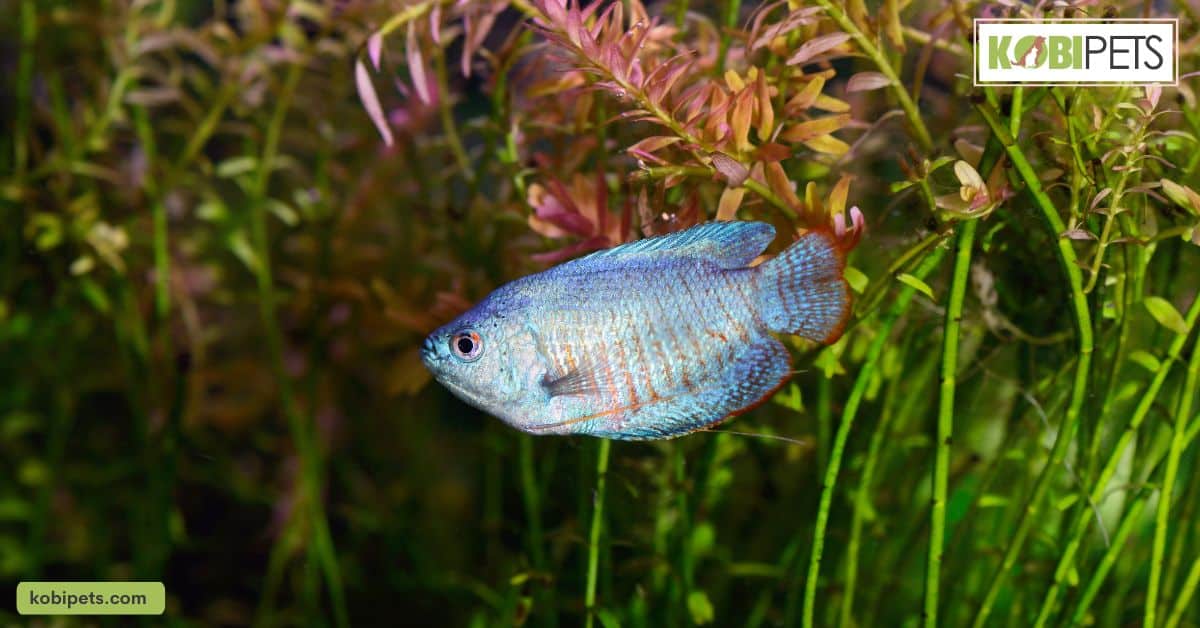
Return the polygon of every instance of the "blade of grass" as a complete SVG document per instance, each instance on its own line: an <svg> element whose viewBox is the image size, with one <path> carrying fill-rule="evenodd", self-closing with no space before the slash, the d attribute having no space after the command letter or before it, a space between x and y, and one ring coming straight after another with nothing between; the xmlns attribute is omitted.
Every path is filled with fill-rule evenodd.
<svg viewBox="0 0 1200 628"><path fill-rule="evenodd" d="M1145 606L1144 627L1153 628L1156 624L1156 611L1171 511L1171 502L1174 495L1175 482L1183 452L1187 444L1186 438L1187 420L1191 413L1200 375L1200 340L1197 340L1193 347L1174 419L1174 429L1162 486L1159 496L1152 550L1149 581ZM1200 296L1196 300L1200 302Z"/></svg>
<svg viewBox="0 0 1200 628"><path fill-rule="evenodd" d="M1061 465L1079 426L1081 408L1086 399L1093 345L1091 315L1083 286L1082 274L1071 241L1060 236L1066 229L1056 208L1044 190L1036 172L991 105L984 102L975 105L993 134L1001 141L1009 158L1033 200L1055 243L1060 269L1068 283L1073 320L1078 340L1078 354L1070 401L1049 458L1037 479L999 566L992 578L973 622L976 628L986 625L1000 590L1013 567L1036 518L1040 504L1050 485L1051 479Z"/></svg>
<svg viewBox="0 0 1200 628"><path fill-rule="evenodd" d="M592 628L595 617L596 589L598 575L600 538L603 526L604 508L609 454L612 440L606 439L601 439L597 447L596 469L597 475L595 491L593 497L593 505L592 516L588 547L588 560L585 599L585 628Z"/></svg>
<svg viewBox="0 0 1200 628"><path fill-rule="evenodd" d="M830 454L830 458L823 480L804 592L802 625L808 628L814 625L814 618L817 587L833 493L835 489L847 440L859 407L878 366L879 358L894 326L907 310L917 290L907 284L898 294L892 306L881 319L877 334L869 347L850 394L847 399ZM943 248L933 248L930 253L917 267L912 274L922 280L939 264L945 253ZM790 611L787 624L793 624ZM789 603L788 608L793 609L794 605Z"/></svg>
<svg viewBox="0 0 1200 628"><path fill-rule="evenodd" d="M1176 362L1189 335L1200 315L1200 295L1192 301L1185 319L1186 334L1176 334L1168 349L1166 358L1161 362L1145 392L1139 402L1091 489L1090 496L1094 503L1101 504L1124 453L1148 414L1172 366ZM1059 594L1074 563L1075 555L1081 545L1089 523L1093 519L1091 510L1081 509L1073 524L1068 542L1064 547L1055 571L1053 582L1044 596L1035 624L1039 627L1045 625L1054 609Z"/></svg>
<svg viewBox="0 0 1200 628"><path fill-rule="evenodd" d="M959 225L956 238L954 266L950 291L947 300L943 339L941 378L935 442L936 448L933 476L933 494L930 515L930 528L924 603L925 626L932 628L937 625L939 583L945 539L946 513L950 450L953 427L959 336L964 302L978 220L972 218Z"/></svg>
<svg viewBox="0 0 1200 628"><path fill-rule="evenodd" d="M858 578L858 565L864 527L869 516L874 510L871 497L871 490L884 448L884 444L890 434L895 415L904 416L919 399L918 395L902 395L897 392L901 382L913 386L916 391L924 388L936 369L936 360L926 359L918 366L907 370L889 381L879 419L872 434L858 486L854 496L854 506L846 557L846 571L839 625L846 626L856 625L853 614ZM901 408L894 410L892 405L899 396L905 399ZM914 351L906 346L902 349L901 362Z"/></svg>
<svg viewBox="0 0 1200 628"><path fill-rule="evenodd" d="M252 237L259 258L254 270L258 292L260 316L265 333L272 368L291 435L302 464L301 482L303 489L302 509L312 530L313 542L308 546L318 560L328 587L337 626L349 626L349 621L342 589L340 572L323 508L320 484L320 454L313 441L310 421L306 421L297 405L283 361L282 333L276 319L275 294L267 227L267 196L270 174L278 153L281 130L304 67L301 62L289 64L282 88L266 130L259 167L250 192Z"/></svg>
<svg viewBox="0 0 1200 628"><path fill-rule="evenodd" d="M1099 592L1101 586L1122 552L1123 547L1132 531L1141 523L1141 514L1154 491L1144 490L1139 492L1133 505L1128 508L1118 528L1113 541L1107 549L1100 562L1093 571L1090 579L1078 601L1069 621L1073 626L1084 623L1085 616ZM1200 429L1200 421L1192 423L1190 428L1184 431L1181 440L1184 448L1190 445ZM1150 457L1145 466L1150 469L1148 476L1155 473L1164 456L1160 453ZM1171 447L1175 445L1176 440L1173 436ZM1168 449L1168 460L1171 453ZM1170 625L1169 619L1166 625Z"/></svg>

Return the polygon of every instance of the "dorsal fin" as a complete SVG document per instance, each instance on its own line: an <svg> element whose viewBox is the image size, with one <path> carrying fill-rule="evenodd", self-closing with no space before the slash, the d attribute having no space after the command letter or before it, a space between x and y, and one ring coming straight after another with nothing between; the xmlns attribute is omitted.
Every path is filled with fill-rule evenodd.
<svg viewBox="0 0 1200 628"><path fill-rule="evenodd" d="M701 224L682 231L637 241L593 253L580 259L575 262L594 262L602 259L616 261L647 254L666 254L706 260L722 268L741 268L747 265L761 253L774 238L775 230L770 224L750 221L720 221Z"/></svg>

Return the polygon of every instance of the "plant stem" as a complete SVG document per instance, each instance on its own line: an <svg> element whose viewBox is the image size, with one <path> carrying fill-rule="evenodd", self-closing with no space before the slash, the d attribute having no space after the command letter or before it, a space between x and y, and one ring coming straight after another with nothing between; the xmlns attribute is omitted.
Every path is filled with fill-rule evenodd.
<svg viewBox="0 0 1200 628"><path fill-rule="evenodd" d="M937 625L939 582L945 539L945 520L950 451L953 426L959 336L963 306L970 268L972 252L978 221L974 219L962 222L957 233L953 276L947 303L944 327L940 389L935 443L936 447L933 481L933 491L924 604L925 626L932 628Z"/></svg>
<svg viewBox="0 0 1200 628"><path fill-rule="evenodd" d="M266 204L270 172L277 157L281 130L304 67L302 63L293 63L288 68L280 95L267 127L257 174L250 192L252 235L258 258L254 271L258 290L261 322L264 328L274 376L279 387L281 404L289 426L289 430L302 464L301 483L303 496L298 507L309 518L313 539L310 550L316 553L327 582L337 625L349 626L339 570L323 509L320 485L320 454L313 441L310 427L297 406L283 361L283 347L282 334L276 319L274 287L267 224Z"/></svg>
<svg viewBox="0 0 1200 628"><path fill-rule="evenodd" d="M888 60L883 50L854 23L841 7L830 0L815 0L844 32L848 33L875 64L881 73L890 80L890 86L907 118L917 141L923 150L932 152L934 144L917 107L905 88L904 84L898 77L897 73Z"/></svg>
<svg viewBox="0 0 1200 628"><path fill-rule="evenodd" d="M1188 333L1176 335L1168 349L1167 356L1161 363L1109 457L1093 485L1090 495L1092 502L1098 505L1103 502L1110 481L1115 473L1126 448L1134 438L1138 429L1148 414L1172 366L1176 361L1191 331L1200 315L1200 295L1193 300L1186 316L1185 323ZM1092 514L1091 509L1081 509L1072 527L1070 538L1061 555L1054 574L1054 581L1043 599L1035 625L1041 627L1047 622L1074 561L1074 557L1081 544Z"/></svg>
<svg viewBox="0 0 1200 628"><path fill-rule="evenodd" d="M14 172L23 176L28 163L29 151L28 137L30 132L34 57L37 34L37 0L23 0L21 5L20 20L21 49L18 64L16 86L17 84L15 123L13 143Z"/></svg>
<svg viewBox="0 0 1200 628"><path fill-rule="evenodd" d="M595 615L596 585L598 573L599 553L599 542L603 525L603 515L609 454L611 443L610 439L601 439L598 446L596 467L597 473L596 487L593 499L593 511L589 539L588 562L585 602L586 613L585 624L586 628L592 628Z"/></svg>
<svg viewBox="0 0 1200 628"><path fill-rule="evenodd" d="M1194 560L1173 607L1164 624L1165 628L1175 628L1180 624L1183 614L1189 607L1192 599L1200 583L1200 560ZM1196 420L1200 423L1200 416Z"/></svg>
<svg viewBox="0 0 1200 628"><path fill-rule="evenodd" d="M857 489L854 495L854 507L846 556L846 572L838 626L865 625L860 622L856 623L853 612L857 589L859 556L864 525L875 515L870 492L883 455L885 441L892 432L893 422L909 413L920 396L898 394L899 384L904 384L906 390L922 390L934 373L937 362L931 359L924 359L915 367L891 378L883 401L879 419L872 434ZM903 359L917 354L912 348L904 347L899 349L902 363ZM904 401L897 410L893 410L893 400L903 396Z"/></svg>
<svg viewBox="0 0 1200 628"><path fill-rule="evenodd" d="M1145 490L1138 493L1133 505L1127 509L1113 540L1100 562L1093 571L1088 583L1078 601L1069 623L1077 625L1083 623L1087 611L1090 607L1106 577L1120 555L1123 546L1132 532L1142 521L1141 515L1153 491ZM1184 448L1189 446L1200 430L1200 421L1190 423L1180 439ZM1163 452L1159 451L1150 455L1145 466L1150 469L1147 477L1151 476L1157 469L1163 457ZM1166 625L1171 625L1169 619Z"/></svg>
<svg viewBox="0 0 1200 628"><path fill-rule="evenodd" d="M541 521L539 491L537 483L533 455L533 437L527 434L519 435L519 450L522 493L527 518L531 561L534 567L540 571L546 568Z"/></svg>
<svg viewBox="0 0 1200 628"><path fill-rule="evenodd" d="M1031 494L1022 511L1021 517L1006 549L1000 565L992 577L973 623L978 628L985 626L1001 587L1012 569L1036 518L1040 503L1048 489L1054 474L1062 463L1078 429L1081 409L1086 397L1092 354L1094 346L1091 318L1077 257L1070 240L1060 237L1065 228L1057 210L1042 187L1036 172L993 108L985 102L976 106L995 137L1001 141L1019 177L1024 183L1049 230L1049 234L1056 244L1060 269L1067 279L1075 328L1078 339L1078 355L1069 403L1049 458L1037 479Z"/></svg>
<svg viewBox="0 0 1200 628"><path fill-rule="evenodd" d="M724 28L721 34L719 44L718 56L716 68L719 73L724 73L726 57L729 48L731 31L737 26L737 20L739 16L741 7L741 0L726 0L725 4L724 23Z"/></svg>
<svg viewBox="0 0 1200 628"><path fill-rule="evenodd" d="M1150 576L1145 606L1145 612L1143 625L1147 628L1153 628L1156 624L1156 610L1166 544L1171 505L1177 473L1186 443L1187 420L1190 415L1196 392L1200 375L1200 338L1193 347L1174 419L1174 429L1161 491L1159 495L1150 569Z"/></svg>
<svg viewBox="0 0 1200 628"><path fill-rule="evenodd" d="M459 135L454 117L444 52L440 47L433 56L435 73L439 93L437 97L441 124L448 144L460 170L470 187L474 187L476 178L469 159Z"/></svg>
<svg viewBox="0 0 1200 628"><path fill-rule="evenodd" d="M896 323L907 310L915 293L915 289L907 284L898 294L892 306L881 320L877 333L870 346L843 410L842 419L837 431L822 485L804 593L802 624L805 628L811 628L814 624L816 594L825 539L825 534L834 490L836 485L847 440L859 407L876 370L880 356ZM945 252L943 248L935 248L914 270L913 275L921 279L928 275L940 262Z"/></svg>

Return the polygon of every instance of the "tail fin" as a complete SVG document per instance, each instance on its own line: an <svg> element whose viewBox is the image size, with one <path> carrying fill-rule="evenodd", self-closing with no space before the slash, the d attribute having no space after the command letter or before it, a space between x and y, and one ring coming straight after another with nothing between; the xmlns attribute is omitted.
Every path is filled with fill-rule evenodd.
<svg viewBox="0 0 1200 628"><path fill-rule="evenodd" d="M848 286L843 276L844 254L831 233L824 231L810 231L776 257L765 262L757 268L758 303L764 320L771 331L794 334L822 343L833 343L841 336L850 314L850 299Z"/></svg>

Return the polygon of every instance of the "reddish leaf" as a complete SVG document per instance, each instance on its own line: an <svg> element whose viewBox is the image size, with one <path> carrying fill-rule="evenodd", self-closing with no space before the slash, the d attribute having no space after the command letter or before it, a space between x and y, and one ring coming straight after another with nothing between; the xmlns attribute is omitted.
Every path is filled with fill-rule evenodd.
<svg viewBox="0 0 1200 628"><path fill-rule="evenodd" d="M765 78L765 72L760 71L757 78L756 85L757 104L759 112L759 123L757 129L758 138L762 141L768 141L771 137L774 130L774 110L771 102L770 91Z"/></svg>
<svg viewBox="0 0 1200 628"><path fill-rule="evenodd" d="M717 221L727 221L735 219L736 213L740 206L746 191L745 187L726 187L721 196L719 202L716 217Z"/></svg>
<svg viewBox="0 0 1200 628"><path fill-rule="evenodd" d="M382 109L378 96L365 65L360 59L355 62L355 75L358 94L368 115L381 135L385 145L390 146L395 142L392 133Z"/></svg>
<svg viewBox="0 0 1200 628"><path fill-rule="evenodd" d="M835 32L806 41L787 62L788 65L797 65L805 63L814 58L846 42L850 37L849 33Z"/></svg>
<svg viewBox="0 0 1200 628"><path fill-rule="evenodd" d="M1097 237L1093 234L1082 229L1071 229L1063 232L1060 236L1075 240L1097 240Z"/></svg>
<svg viewBox="0 0 1200 628"><path fill-rule="evenodd" d="M681 138L673 136L653 136L641 140L628 148L627 151L631 153L639 153L652 154L663 148L681 141Z"/></svg>
<svg viewBox="0 0 1200 628"><path fill-rule="evenodd" d="M782 144L771 142L759 146L755 154L755 159L759 161L776 162L786 159L791 155L791 149L787 146Z"/></svg>
<svg viewBox="0 0 1200 628"><path fill-rule="evenodd" d="M728 185L734 187L741 186L749 175L749 170L741 163L732 157L721 153L716 153L712 155L712 165L724 178Z"/></svg>
<svg viewBox="0 0 1200 628"><path fill-rule="evenodd" d="M891 80L881 73L877 72L861 72L854 75L849 79L846 89L848 93L873 90L885 87L891 84Z"/></svg>
<svg viewBox="0 0 1200 628"><path fill-rule="evenodd" d="M749 139L749 132L751 125L755 95L750 89L743 89L736 98L735 103L729 117L729 121L737 150L743 152L752 149Z"/></svg>
<svg viewBox="0 0 1200 628"><path fill-rule="evenodd" d="M406 55L410 74L419 99L425 104L431 104L433 100L428 81L424 57L420 48L413 22L409 22L407 30Z"/></svg>
<svg viewBox="0 0 1200 628"><path fill-rule="evenodd" d="M780 164L776 162L770 162L765 164L764 169L764 175L769 188L778 196L784 199L792 208L800 208L802 203L796 194L793 186Z"/></svg>
<svg viewBox="0 0 1200 628"><path fill-rule="evenodd" d="M789 142L803 142L819 136L826 135L845 127L850 121L850 114L838 114L805 121L787 128L780 135L778 139Z"/></svg>
<svg viewBox="0 0 1200 628"><path fill-rule="evenodd" d="M379 70L381 60L382 46L382 34L377 32L369 37L367 44L368 54L373 66L375 70Z"/></svg>

